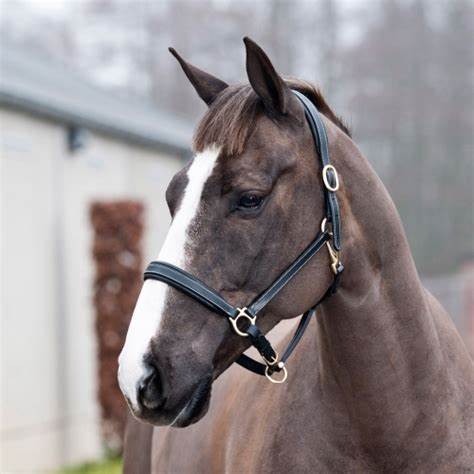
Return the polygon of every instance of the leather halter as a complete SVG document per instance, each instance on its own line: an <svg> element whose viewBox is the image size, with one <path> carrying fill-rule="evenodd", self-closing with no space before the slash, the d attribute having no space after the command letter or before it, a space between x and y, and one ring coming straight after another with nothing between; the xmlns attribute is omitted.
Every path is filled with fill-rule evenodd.
<svg viewBox="0 0 474 474"><path fill-rule="evenodd" d="M263 364L243 354L235 362L253 372L265 376L274 383L283 383L287 377L285 363L296 347L317 307L321 302L336 291L341 274L344 268L339 257L341 246L341 231L340 212L336 192L339 187L337 171L330 163L327 137L324 125L317 109L309 99L298 91L293 91L303 106L322 165L322 176L324 187L326 216L316 237L286 270L262 293L246 307L234 307L215 291L193 275L169 263L157 261L151 262L144 273L144 280L153 279L166 283L194 299L209 309L227 318L236 334L242 337L250 337L251 343L259 352L264 362ZM304 313L291 340L280 358L278 354L256 324L257 317L261 312L324 245L328 249L331 261L331 266L334 276L334 281L318 303ZM282 378L277 379L271 377L274 372L283 372ZM331 223L332 233L327 228L327 223Z"/></svg>

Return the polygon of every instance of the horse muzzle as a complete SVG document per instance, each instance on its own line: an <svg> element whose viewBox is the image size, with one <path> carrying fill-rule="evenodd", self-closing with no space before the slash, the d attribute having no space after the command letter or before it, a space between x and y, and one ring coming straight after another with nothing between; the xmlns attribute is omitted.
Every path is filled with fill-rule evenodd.
<svg viewBox="0 0 474 474"><path fill-rule="evenodd" d="M120 387L134 416L140 420L158 426L170 425L176 427L184 427L196 422L204 416L209 406L212 384L213 380L212 375L205 375L189 387L182 387L183 395L170 392L169 387L159 369L153 365L145 364L143 368L143 374L134 385L125 383L123 368L119 366L118 378Z"/></svg>

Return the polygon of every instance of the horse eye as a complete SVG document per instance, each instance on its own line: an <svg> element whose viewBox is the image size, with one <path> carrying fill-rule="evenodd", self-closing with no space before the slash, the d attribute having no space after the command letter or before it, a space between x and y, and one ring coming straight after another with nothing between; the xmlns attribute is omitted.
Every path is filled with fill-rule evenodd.
<svg viewBox="0 0 474 474"><path fill-rule="evenodd" d="M258 209L261 205L263 201L263 197L259 196L255 194L246 194L241 196L237 205L239 209L249 210Z"/></svg>

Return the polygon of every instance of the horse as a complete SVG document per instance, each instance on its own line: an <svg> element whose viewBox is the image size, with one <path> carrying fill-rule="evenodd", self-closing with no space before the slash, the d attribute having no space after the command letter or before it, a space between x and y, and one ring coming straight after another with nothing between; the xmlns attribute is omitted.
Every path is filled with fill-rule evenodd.
<svg viewBox="0 0 474 474"><path fill-rule="evenodd" d="M194 158L171 180L165 196L173 220L158 258L202 280L234 307L255 299L293 263L320 231L326 212L326 183L321 179L320 152L297 92L307 98L317 110L326 131L329 155L340 182L337 189L341 226L341 257L345 266L336 292L322 301L287 365L287 382L275 385L233 364L251 346L251 337L241 337L228 321L186 293L163 281L148 278L143 284L119 360L118 381L132 413L125 438L124 465L125 473L282 473L345 472L430 473L474 472L474 364L447 312L421 284L397 209L380 179L355 144L345 123L332 111L319 90L307 81L280 77L264 50L249 38L244 38L248 83L232 85L196 67L170 49L208 110L198 125L193 142ZM261 334L273 340L275 330L292 326L298 317L323 299L334 280L334 242L328 240L257 316ZM282 382L282 372L266 359L267 367ZM285 333L277 348L279 353L291 337Z"/></svg>

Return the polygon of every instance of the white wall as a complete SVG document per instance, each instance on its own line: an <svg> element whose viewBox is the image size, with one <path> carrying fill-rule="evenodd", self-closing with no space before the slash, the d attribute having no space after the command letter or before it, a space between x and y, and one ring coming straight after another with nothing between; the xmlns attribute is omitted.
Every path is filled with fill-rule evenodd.
<svg viewBox="0 0 474 474"><path fill-rule="evenodd" d="M145 240L145 261L156 257L169 222L164 196L167 183L182 164L180 159L90 133L85 147L72 155L67 149L63 126L4 109L0 113L1 133L0 157L1 161L1 287L1 450L0 471L24 470L37 471L94 458L101 454L98 407L96 401L97 390L92 285L94 270L91 257L92 234L89 219L89 203L96 199L141 199L146 205L147 228Z"/></svg>

